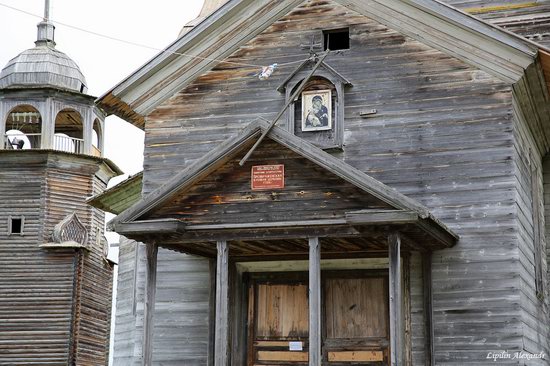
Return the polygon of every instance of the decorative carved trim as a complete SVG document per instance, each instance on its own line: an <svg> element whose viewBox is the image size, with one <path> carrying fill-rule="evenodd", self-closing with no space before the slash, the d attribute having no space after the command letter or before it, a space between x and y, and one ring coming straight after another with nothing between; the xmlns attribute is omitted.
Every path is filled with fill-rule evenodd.
<svg viewBox="0 0 550 366"><path fill-rule="evenodd" d="M85 226L80 220L75 212L73 212L67 216L54 227L52 234L52 243L42 245L42 247L62 247L87 248L88 232Z"/></svg>

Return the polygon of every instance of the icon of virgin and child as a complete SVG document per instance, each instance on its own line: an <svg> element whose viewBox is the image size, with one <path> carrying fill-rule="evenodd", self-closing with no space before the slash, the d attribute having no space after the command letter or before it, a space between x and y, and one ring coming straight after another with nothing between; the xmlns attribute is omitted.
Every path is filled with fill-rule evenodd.
<svg viewBox="0 0 550 366"><path fill-rule="evenodd" d="M324 130L331 129L331 90L319 90L317 91L307 91L302 94L303 117L302 122L302 130L307 131Z"/></svg>

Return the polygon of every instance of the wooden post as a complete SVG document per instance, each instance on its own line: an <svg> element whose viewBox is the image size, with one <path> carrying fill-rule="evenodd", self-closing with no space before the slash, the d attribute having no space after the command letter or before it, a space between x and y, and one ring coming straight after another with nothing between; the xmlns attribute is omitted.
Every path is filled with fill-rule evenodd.
<svg viewBox="0 0 550 366"><path fill-rule="evenodd" d="M422 258L422 270L423 292L424 320L425 318L425 366L432 366L434 363L434 346L433 339L434 341L433 326L432 303L432 275L431 271L432 265L432 253L425 253Z"/></svg>
<svg viewBox="0 0 550 366"><path fill-rule="evenodd" d="M158 246L155 244L146 244L146 279L145 294L144 317L143 357L143 366L152 366L153 346L153 329L154 331L153 317L155 305L156 287L157 263Z"/></svg>
<svg viewBox="0 0 550 366"><path fill-rule="evenodd" d="M319 238L309 238L309 366L321 366L321 281L320 258L320 250L321 252Z"/></svg>
<svg viewBox="0 0 550 366"><path fill-rule="evenodd" d="M216 283L216 317L215 340L215 355L214 366L227 366L228 362L229 320L228 316L229 312L228 290L229 282L229 257L227 241L217 241Z"/></svg>
<svg viewBox="0 0 550 366"><path fill-rule="evenodd" d="M400 249L401 241L399 233L395 232L390 234L388 239L389 259L389 285L390 319L390 338L391 366L398 366L402 365L402 352L403 328L401 320L401 308L402 300L401 295L402 291L401 286L401 268Z"/></svg>

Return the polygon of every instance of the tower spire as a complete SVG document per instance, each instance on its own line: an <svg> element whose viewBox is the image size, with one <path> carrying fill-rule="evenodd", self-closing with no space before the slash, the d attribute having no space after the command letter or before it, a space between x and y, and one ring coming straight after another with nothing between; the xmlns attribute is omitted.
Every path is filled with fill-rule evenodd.
<svg viewBox="0 0 550 366"><path fill-rule="evenodd" d="M34 43L38 46L46 46L55 47L54 35L55 27L50 21L50 0L45 0L44 15L43 21L38 24L38 32L37 41Z"/></svg>
<svg viewBox="0 0 550 366"><path fill-rule="evenodd" d="M44 20L46 22L48 22L50 17L50 0L45 0Z"/></svg>

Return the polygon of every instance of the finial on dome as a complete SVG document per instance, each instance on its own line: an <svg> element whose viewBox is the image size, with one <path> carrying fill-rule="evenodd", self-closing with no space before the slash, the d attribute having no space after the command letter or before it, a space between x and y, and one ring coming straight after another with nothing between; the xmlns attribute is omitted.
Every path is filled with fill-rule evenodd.
<svg viewBox="0 0 550 366"><path fill-rule="evenodd" d="M44 16L43 21L38 24L38 32L37 41L34 43L38 46L44 45L47 46L55 47L55 43L54 38L55 27L50 21L50 0L45 0L45 5Z"/></svg>

